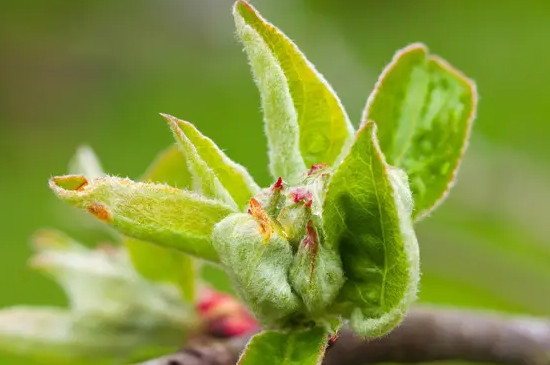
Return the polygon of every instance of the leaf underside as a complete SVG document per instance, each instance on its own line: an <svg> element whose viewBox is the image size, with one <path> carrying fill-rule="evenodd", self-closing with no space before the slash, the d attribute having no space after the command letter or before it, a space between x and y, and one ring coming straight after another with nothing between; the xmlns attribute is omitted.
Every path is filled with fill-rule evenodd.
<svg viewBox="0 0 550 365"><path fill-rule="evenodd" d="M353 139L353 128L338 98L330 86L290 39L263 18L259 14L251 5L244 1L237 1L234 8L234 15L238 34L248 56L254 76L262 98L266 133L268 138L271 173L275 179L280 176L289 181L297 181L303 174L306 166L322 163L333 164Z"/></svg>
<svg viewBox="0 0 550 365"><path fill-rule="evenodd" d="M345 317L350 319L350 327L360 335L368 337L377 337L389 331L401 321L411 303L415 298L418 280L418 248L410 217L412 202L405 174L401 171L387 165L377 143L375 124L370 122L363 125L358 134L349 154L335 172L329 184L323 212L323 224L328 244L337 247L341 256L345 275L347 279L338 297L339 309Z"/></svg>
<svg viewBox="0 0 550 365"><path fill-rule="evenodd" d="M298 331L287 333L271 331L266 331L254 336L250 341L238 362L238 365L315 365L320 364L325 352L328 340L327 332L319 327L314 329L303 331Z"/></svg>
<svg viewBox="0 0 550 365"><path fill-rule="evenodd" d="M475 112L477 95L474 83L461 74L440 58L429 54L425 46L420 44L413 44L398 52L380 77L374 91L369 98L363 117L363 121L372 120L376 122L379 128L380 146L390 165L403 169L408 175L415 203L413 217L417 219L427 214L444 198L451 186L467 144Z"/></svg>

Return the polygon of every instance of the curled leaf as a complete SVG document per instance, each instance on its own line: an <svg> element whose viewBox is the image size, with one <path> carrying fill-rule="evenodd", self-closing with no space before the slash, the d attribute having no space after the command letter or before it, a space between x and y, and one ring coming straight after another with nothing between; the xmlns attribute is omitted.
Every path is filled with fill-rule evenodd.
<svg viewBox="0 0 550 365"><path fill-rule="evenodd" d="M443 60L430 54L423 44L413 44L398 52L379 78L375 89L369 98L363 116L363 121L374 120L379 127L380 146L390 165L403 169L408 175L415 203L414 218L418 219L427 214L445 197L453 183L458 167L467 145L476 108L477 96L475 84Z"/></svg>
<svg viewBox="0 0 550 365"><path fill-rule="evenodd" d="M128 179L109 177L100 178L88 181L84 176L68 176L53 177L50 181L50 186L59 198L73 205L86 210L127 236L154 243L212 261L218 261L217 253L212 246L210 238L214 225L234 210L220 202L202 197L193 193L159 184L134 182Z"/></svg>
<svg viewBox="0 0 550 365"><path fill-rule="evenodd" d="M338 250L341 257L345 275L347 279L337 299L339 310L345 317L350 319L350 327L362 336L375 337L383 335L399 324L416 296L419 275L418 246L411 219L412 202L405 174L387 165L376 139L376 129L374 123L370 122L363 125L359 131L349 154L338 168L329 182L323 214L323 225L327 245Z"/></svg>
<svg viewBox="0 0 550 365"><path fill-rule="evenodd" d="M346 113L335 93L323 77L305 57L293 42L275 27L269 23L246 1L238 0L235 5L233 12L237 29L237 33L243 43L262 98L266 133L268 138L270 163L270 168L274 179L280 176L294 183L301 178L307 166L322 163L333 164L352 141L353 129Z"/></svg>

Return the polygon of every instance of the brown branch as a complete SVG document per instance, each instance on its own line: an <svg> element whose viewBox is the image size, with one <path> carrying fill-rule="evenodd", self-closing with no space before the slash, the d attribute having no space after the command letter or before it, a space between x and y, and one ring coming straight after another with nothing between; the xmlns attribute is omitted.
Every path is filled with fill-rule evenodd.
<svg viewBox="0 0 550 365"><path fill-rule="evenodd" d="M400 327L383 338L371 340L360 339L347 329L343 330L338 341L328 349L323 365L359 365L383 362L425 362L443 360L457 360L522 365L550 365L550 321L531 318L517 318L477 312L428 308L414 308ZM142 365L233 365L249 339L245 336L224 340L195 340L190 342L189 347L174 355L148 362Z"/></svg>

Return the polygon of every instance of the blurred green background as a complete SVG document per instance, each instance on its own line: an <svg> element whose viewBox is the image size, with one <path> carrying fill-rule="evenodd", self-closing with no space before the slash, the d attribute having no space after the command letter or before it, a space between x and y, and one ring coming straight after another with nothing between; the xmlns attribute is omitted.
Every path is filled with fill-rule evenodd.
<svg viewBox="0 0 550 365"><path fill-rule="evenodd" d="M65 300L59 288L25 265L30 256L29 237L37 228L53 226L76 234L74 224L78 217L67 220L67 208L57 202L45 183L50 176L64 173L68 161L77 146L85 142L93 146L109 174L138 178L158 151L173 142L159 111L191 121L224 148L230 157L245 165L264 186L270 182L258 93L251 78L246 59L234 35L230 8L233 0L191 0L121 1L1 0L0 5L0 228L2 235L0 247L0 307L23 303L64 305ZM478 1L256 0L252 2L269 19L292 37L338 92L355 124L378 75L397 49L419 40L477 81L481 97L472 140L455 189L442 207L418 226L423 271L421 301L550 316L550 121L548 115L550 91L550 3L546 1ZM1 364L32 364L21 359L0 356Z"/></svg>

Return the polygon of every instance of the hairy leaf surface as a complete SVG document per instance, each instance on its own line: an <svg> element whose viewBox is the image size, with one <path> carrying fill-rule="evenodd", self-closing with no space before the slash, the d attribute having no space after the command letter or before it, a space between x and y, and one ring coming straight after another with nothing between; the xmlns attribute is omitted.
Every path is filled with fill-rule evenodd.
<svg viewBox="0 0 550 365"><path fill-rule="evenodd" d="M350 327L362 336L374 337L382 335L390 330L400 322L415 297L419 275L418 268L418 247L410 216L412 207L412 201L405 174L401 171L387 165L377 143L375 124L370 122L363 125L349 154L334 174L329 184L323 212L323 222L328 244L334 246L339 250L347 280L342 289L337 300L343 315L350 319Z"/></svg>
<svg viewBox="0 0 550 365"><path fill-rule="evenodd" d="M126 237L124 243L128 250L131 259L134 266L139 273L150 280L174 283L180 288L185 298L190 301L194 300L195 288L195 264L190 256L185 253L134 238ZM190 188L192 181L191 176L188 170L185 158L177 147L173 146L162 152L148 169L142 179L147 182L163 183L180 188Z"/></svg>
<svg viewBox="0 0 550 365"><path fill-rule="evenodd" d="M198 152L192 141L188 138L178 125L178 119L170 116L165 116L181 151L186 159L187 165L192 177L193 190L198 193L204 196L222 201L229 206L237 209L238 207L228 191L220 181L213 169L209 167Z"/></svg>
<svg viewBox="0 0 550 365"><path fill-rule="evenodd" d="M274 26L261 17L251 5L242 0L235 3L234 14L238 34L242 41L249 59L256 82L260 91L269 146L270 166L272 174L275 178L281 176L288 181L295 181L301 177L306 167L314 164L325 163L331 164L335 162L347 145L351 144L353 129L339 99L326 81L300 51L295 44Z"/></svg>
<svg viewBox="0 0 550 365"><path fill-rule="evenodd" d="M237 365L315 365L320 364L324 356L328 340L328 335L326 331L320 328L303 331L295 331L288 333L269 331L263 332L253 337L248 344Z"/></svg>
<svg viewBox="0 0 550 365"><path fill-rule="evenodd" d="M210 236L214 225L234 210L221 202L202 197L197 194L160 184L134 182L128 179L106 177L88 181L84 176L69 175L51 178L50 186L59 198L73 205L86 210L101 220L109 224L122 233L128 236L182 251L208 260L217 261L218 257L211 243Z"/></svg>
<svg viewBox="0 0 550 365"><path fill-rule="evenodd" d="M405 170L408 175L415 203L413 215L416 219L426 215L443 199L450 188L454 179L461 159L465 150L475 112L477 95L474 83L461 74L440 58L428 54L426 47L420 44L413 44L398 52L380 77L374 91L370 96L363 117L363 121L374 120L379 127L380 146L390 164Z"/></svg>
<svg viewBox="0 0 550 365"><path fill-rule="evenodd" d="M204 162L235 201L241 210L247 205L250 198L257 193L260 189L248 172L244 167L234 162L210 139L202 134L190 123L165 114L164 116L171 124L177 139L182 143L188 143L181 140L187 139L193 146L200 159Z"/></svg>

